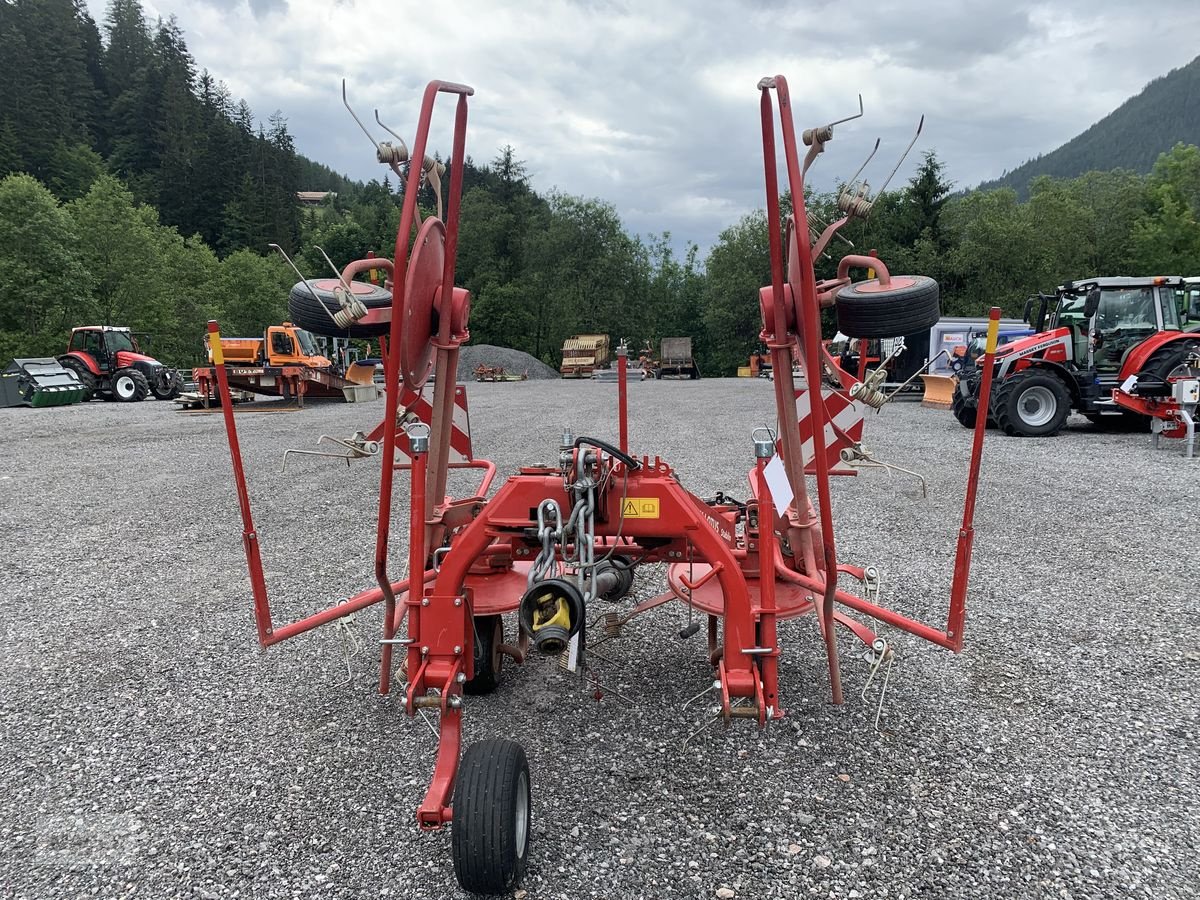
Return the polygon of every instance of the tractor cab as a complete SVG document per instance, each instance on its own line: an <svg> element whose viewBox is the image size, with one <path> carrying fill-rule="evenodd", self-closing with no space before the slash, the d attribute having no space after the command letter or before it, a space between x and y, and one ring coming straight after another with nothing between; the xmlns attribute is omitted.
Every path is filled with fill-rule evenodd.
<svg viewBox="0 0 1200 900"><path fill-rule="evenodd" d="M1053 336L1061 341L1066 359L1080 370L1094 371L1104 382L1116 376L1131 350L1159 331L1180 331L1181 319L1176 296L1184 284L1182 279L1159 276L1154 278L1103 278L1064 284L1052 295L1040 295L1027 301L1025 318L1037 333L1019 343L1031 346Z"/></svg>
<svg viewBox="0 0 1200 900"><path fill-rule="evenodd" d="M1183 278L1183 284L1176 291L1176 306L1179 316L1182 329L1191 332L1200 331L1200 277Z"/></svg>
<svg viewBox="0 0 1200 900"><path fill-rule="evenodd" d="M123 357L118 358L118 354L131 354L140 359L144 357L131 333L128 329L109 326L87 326L73 329L68 349L68 353L81 353L94 359L98 372L108 372L129 364L134 360Z"/></svg>

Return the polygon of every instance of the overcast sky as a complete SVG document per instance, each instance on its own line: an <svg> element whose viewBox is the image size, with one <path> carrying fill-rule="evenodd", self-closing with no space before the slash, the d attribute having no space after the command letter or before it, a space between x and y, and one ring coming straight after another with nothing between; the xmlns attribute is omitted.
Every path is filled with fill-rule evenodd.
<svg viewBox="0 0 1200 900"><path fill-rule="evenodd" d="M883 143L866 177L880 187L924 113L925 129L895 183L903 183L924 150L934 149L958 187L971 187L1069 140L1157 77L1195 57L1200 18L1199 0L1160 0L1148 6L1121 0L1059 0L1043 3L962 0L758 2L580 0L560 3L408 2L376 0L142 0L149 20L175 15L199 68L206 68L264 120L277 109L285 116L300 152L356 179L383 178L371 147L340 104L340 81L345 76L355 110L368 122L374 110L411 144L422 88L433 77L473 85L466 147L476 162L488 162L506 142L525 161L535 189L601 198L613 203L630 231L646 234L664 231L707 250L721 230L764 202L757 82L764 75L783 73L791 86L797 130L852 114L862 93L866 116L835 129L835 138L809 175L819 189L853 174L878 136ZM449 155L453 107L446 97L434 112L433 147ZM103 30L106 0L86 0Z"/></svg>

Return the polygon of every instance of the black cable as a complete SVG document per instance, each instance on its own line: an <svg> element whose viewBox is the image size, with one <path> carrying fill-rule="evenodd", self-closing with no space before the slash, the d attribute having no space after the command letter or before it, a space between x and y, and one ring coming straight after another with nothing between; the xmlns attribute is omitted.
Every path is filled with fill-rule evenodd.
<svg viewBox="0 0 1200 900"><path fill-rule="evenodd" d="M622 461L631 470L638 470L641 466L640 462L612 445L604 441L590 437L580 436L575 441L573 446L578 449L583 443L603 450Z"/></svg>

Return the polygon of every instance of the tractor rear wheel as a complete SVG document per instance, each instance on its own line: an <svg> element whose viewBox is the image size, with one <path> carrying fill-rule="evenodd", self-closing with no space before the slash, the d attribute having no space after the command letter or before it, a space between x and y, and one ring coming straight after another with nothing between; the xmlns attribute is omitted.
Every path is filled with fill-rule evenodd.
<svg viewBox="0 0 1200 900"><path fill-rule="evenodd" d="M1200 340L1185 339L1173 341L1153 352L1141 369L1138 376L1149 375L1166 382L1173 374L1188 374L1184 369L1189 357L1193 355L1200 355Z"/></svg>
<svg viewBox="0 0 1200 900"><path fill-rule="evenodd" d="M72 356L66 356L59 359L60 364L66 369L72 371L83 386L84 390L81 399L81 403L90 400L96 391L96 378L83 362Z"/></svg>
<svg viewBox="0 0 1200 900"><path fill-rule="evenodd" d="M866 290L877 285L877 281L854 283L843 288L836 294L836 311L839 331L852 338L890 338L927 331L940 319L939 286L934 279L924 276L892 276L900 286L884 289Z"/></svg>
<svg viewBox="0 0 1200 900"><path fill-rule="evenodd" d="M500 614L474 617L474 677L463 684L464 693L471 695L482 695L490 693L496 689L500 680L503 655L499 648L503 642L503 621Z"/></svg>
<svg viewBox="0 0 1200 900"><path fill-rule="evenodd" d="M149 392L149 387L146 377L140 372L131 368L119 369L113 374L112 379L111 392L114 399L121 402L136 402L144 400Z"/></svg>
<svg viewBox="0 0 1200 900"><path fill-rule="evenodd" d="M502 894L514 889L524 873L527 861L531 815L529 767L522 745L510 740L491 739L469 745L460 762L453 799L452 856L456 877L465 891L482 894Z"/></svg>
<svg viewBox="0 0 1200 900"><path fill-rule="evenodd" d="M1009 436L1052 436L1062 429L1070 412L1071 404L1070 393L1061 379L1051 372L1037 369L1027 369L1008 377L997 386L992 403L992 412L999 427Z"/></svg>

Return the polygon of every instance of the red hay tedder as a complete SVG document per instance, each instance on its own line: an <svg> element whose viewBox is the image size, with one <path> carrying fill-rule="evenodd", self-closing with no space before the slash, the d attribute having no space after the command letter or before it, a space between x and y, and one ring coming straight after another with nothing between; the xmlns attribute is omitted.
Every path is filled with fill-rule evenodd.
<svg viewBox="0 0 1200 900"><path fill-rule="evenodd" d="M370 314L391 316L385 348L386 401L373 587L313 616L285 626L273 626L224 368L216 366L243 523L259 640L267 646L383 601L380 693L390 692L394 648L403 653L403 706L411 717L424 710L439 713L439 746L431 785L416 814L421 829L451 828L456 877L468 892L497 893L516 886L525 868L530 832L530 773L523 748L511 740L487 740L460 748L464 695L489 693L498 686L503 656L521 664L531 652L559 656L569 669L587 667L589 607L625 596L643 564L666 563L669 591L630 608L621 621L676 599L707 616L708 654L723 717L765 724L786 714L778 680L778 621L812 613L825 642L832 702L843 700L835 628L844 625L879 659L891 650L855 612L956 652L962 645L984 416L975 431L945 630L878 606L874 571L838 560L830 490L835 461L853 458L859 443L833 420L826 397L845 403L857 380L835 366L820 344L820 308L837 304L840 330L857 338L914 332L913 321L938 318L936 284L919 276L892 276L876 257L845 257L835 279L817 282L812 264L840 226L871 209L866 185L854 183L842 194L842 218L813 234L803 205L805 173L832 135L832 124L804 132L805 158L800 160L786 80L780 76L759 83L772 280L762 291L763 340L771 351L779 434L754 433L749 501L701 500L680 484L666 460L628 448L624 356L619 358L619 447L588 436L562 435L558 466L522 468L488 498L496 467L483 460L452 458L459 346L468 339L469 295L454 285L462 179L462 167L452 166L445 218L419 219L416 202L423 179L441 176L425 155L435 101L441 92L457 96L451 160L464 160L469 87L435 80L424 92L412 157L426 164L409 166L392 271L393 307ZM410 580L394 580L389 571L394 473L407 470L412 484L408 544ZM799 422L792 358L797 357L807 385L820 385L823 366L839 374L842 388L812 391ZM776 150L776 103L788 186L797 208L781 227ZM474 496L447 497L448 469L475 466L483 475ZM400 406L402 398L419 395L435 370L435 386L421 423ZM981 401L988 402L999 311L993 309ZM402 143L377 145L379 158L397 170L409 156ZM852 267L873 267L878 278L851 284ZM838 587L839 574L863 583L862 596ZM517 631L506 640L505 614L516 613ZM814 476L815 498L805 475Z"/></svg>

